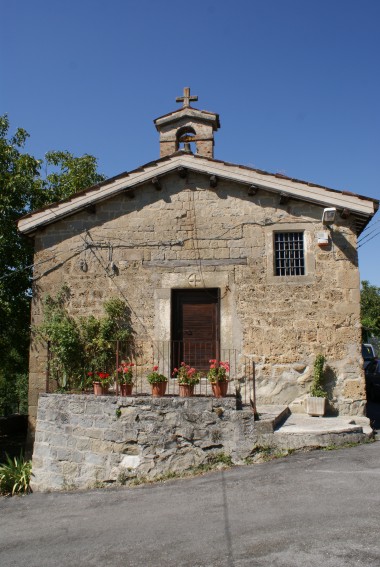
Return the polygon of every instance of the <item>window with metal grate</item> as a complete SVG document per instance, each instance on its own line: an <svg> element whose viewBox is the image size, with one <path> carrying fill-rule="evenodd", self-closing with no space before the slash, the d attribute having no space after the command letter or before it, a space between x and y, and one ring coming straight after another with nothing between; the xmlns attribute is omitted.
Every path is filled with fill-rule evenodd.
<svg viewBox="0 0 380 567"><path fill-rule="evenodd" d="M274 234L275 254L275 276L294 276L305 275L304 244L304 239L303 232L279 232Z"/></svg>

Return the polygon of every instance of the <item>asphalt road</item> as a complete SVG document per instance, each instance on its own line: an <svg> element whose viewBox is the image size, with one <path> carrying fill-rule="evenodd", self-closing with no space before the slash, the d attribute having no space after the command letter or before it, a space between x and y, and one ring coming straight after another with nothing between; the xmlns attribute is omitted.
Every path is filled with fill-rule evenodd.
<svg viewBox="0 0 380 567"><path fill-rule="evenodd" d="M102 566L209 567L267 566L284 567L380 567L380 533L379 529L380 501L380 442L354 448L298 454L264 464L240 467L199 477L140 487L65 493L35 494L19 498L1 498L0 503L0 567Z"/></svg>

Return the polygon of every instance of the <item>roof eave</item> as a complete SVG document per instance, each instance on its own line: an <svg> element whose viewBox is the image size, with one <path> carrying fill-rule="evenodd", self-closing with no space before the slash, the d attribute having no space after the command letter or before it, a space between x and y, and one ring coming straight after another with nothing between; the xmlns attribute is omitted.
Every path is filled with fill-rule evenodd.
<svg viewBox="0 0 380 567"><path fill-rule="evenodd" d="M345 191L340 191L292 179L284 176L212 159L185 153L179 150L176 153L146 164L130 172L126 172L77 193L69 198L24 216L18 222L19 230L25 234L30 234L46 225L80 211L91 205L101 202L123 191L127 191L137 187L160 175L166 175L180 166L199 173L216 175L218 178L233 181L247 185L254 184L265 191L286 193L290 198L312 202L321 206L335 206L339 209L347 208L353 214L360 218L359 234L379 208L379 201Z"/></svg>

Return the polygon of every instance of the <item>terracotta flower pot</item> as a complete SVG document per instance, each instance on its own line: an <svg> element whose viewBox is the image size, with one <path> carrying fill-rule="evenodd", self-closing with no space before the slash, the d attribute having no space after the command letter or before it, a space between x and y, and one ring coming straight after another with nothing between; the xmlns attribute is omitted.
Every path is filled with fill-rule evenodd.
<svg viewBox="0 0 380 567"><path fill-rule="evenodd" d="M167 382L158 382L151 385L152 387L152 396L155 397L161 397L165 395L167 384Z"/></svg>
<svg viewBox="0 0 380 567"><path fill-rule="evenodd" d="M104 385L100 382L93 382L93 387L95 396L97 396L106 395L108 393L109 385L108 384Z"/></svg>
<svg viewBox="0 0 380 567"><path fill-rule="evenodd" d="M120 384L120 395L124 397L127 396L131 396L132 394L132 392L133 384Z"/></svg>
<svg viewBox="0 0 380 567"><path fill-rule="evenodd" d="M228 386L228 382L226 381L221 381L223 382L218 382L210 384L212 385L212 387L213 395L218 398L227 396Z"/></svg>
<svg viewBox="0 0 380 567"><path fill-rule="evenodd" d="M179 384L179 396L182 397L192 397L194 394L194 385L184 384Z"/></svg>

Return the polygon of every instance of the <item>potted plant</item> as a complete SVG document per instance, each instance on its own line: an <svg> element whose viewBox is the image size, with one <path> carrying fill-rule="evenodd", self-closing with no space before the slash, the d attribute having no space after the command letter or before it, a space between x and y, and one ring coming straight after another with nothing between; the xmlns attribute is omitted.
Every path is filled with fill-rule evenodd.
<svg viewBox="0 0 380 567"><path fill-rule="evenodd" d="M215 359L209 360L210 366L209 370L207 374L207 378L211 384L214 396L217 397L225 397L227 393L228 388L229 378L228 373L230 369L229 362L225 361L219 361Z"/></svg>
<svg viewBox="0 0 380 567"><path fill-rule="evenodd" d="M96 396L108 394L109 385L113 382L113 378L111 377L109 373L103 372L97 372L93 373L88 371L88 376L93 378L93 383L94 393Z"/></svg>
<svg viewBox="0 0 380 567"><path fill-rule="evenodd" d="M180 368L174 368L172 375L176 377L179 385L179 397L192 397L194 393L194 386L199 383L200 379L200 374L195 368L191 367L184 362L181 362Z"/></svg>
<svg viewBox="0 0 380 567"><path fill-rule="evenodd" d="M314 362L313 381L312 387L310 392L310 396L306 399L306 410L309 415L314 416L324 416L326 409L326 405L327 393L323 387L324 368L325 358L322 354L318 354Z"/></svg>
<svg viewBox="0 0 380 567"><path fill-rule="evenodd" d="M163 375L158 372L158 366L154 366L151 372L147 376L147 381L151 384L152 388L152 396L157 397L164 396L166 390L167 382L167 378Z"/></svg>
<svg viewBox="0 0 380 567"><path fill-rule="evenodd" d="M120 366L117 371L118 373L118 381L120 386L120 390L121 396L128 396L132 395L133 381L133 373L132 369L134 366L134 364L123 360Z"/></svg>

